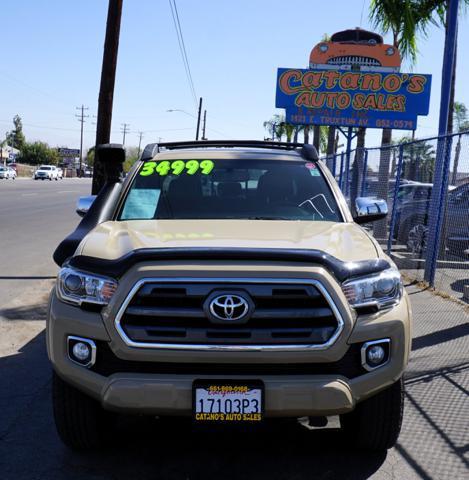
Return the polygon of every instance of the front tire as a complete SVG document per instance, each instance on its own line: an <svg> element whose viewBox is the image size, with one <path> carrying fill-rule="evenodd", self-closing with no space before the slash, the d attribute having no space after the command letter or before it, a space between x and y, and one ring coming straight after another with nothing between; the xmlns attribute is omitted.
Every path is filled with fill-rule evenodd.
<svg viewBox="0 0 469 480"><path fill-rule="evenodd" d="M105 441L110 437L110 433L113 426L113 414L104 410L97 401L84 394L64 381L53 371L52 386L52 395L54 419L59 436L64 444L74 450L86 450L98 448L104 445Z"/></svg>
<svg viewBox="0 0 469 480"><path fill-rule="evenodd" d="M401 378L391 386L370 398L358 404L353 412L346 414L341 417L342 424L351 444L363 449L381 451L391 448L396 444L401 428L403 415L404 399L404 388L403 379Z"/></svg>

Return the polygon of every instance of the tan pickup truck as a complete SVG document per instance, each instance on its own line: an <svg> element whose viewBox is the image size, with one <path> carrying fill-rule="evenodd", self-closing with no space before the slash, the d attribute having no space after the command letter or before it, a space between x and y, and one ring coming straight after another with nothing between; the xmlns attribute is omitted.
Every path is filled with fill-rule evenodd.
<svg viewBox="0 0 469 480"><path fill-rule="evenodd" d="M150 144L125 180L110 180L96 198L82 198L77 209L84 217L77 229L59 245L53 257L61 267L51 298L47 326L48 353L53 366L53 403L56 425L63 442L73 448L94 448L107 442L117 413L157 416L188 416L198 423L256 423L274 417L297 419L306 426L339 427L354 439L352 445L372 449L386 449L395 444L400 430L403 408L403 372L408 361L411 339L411 310L398 270L373 238L360 225L385 217L387 210L385 201L358 197L353 215L330 173L310 145L235 141Z"/></svg>

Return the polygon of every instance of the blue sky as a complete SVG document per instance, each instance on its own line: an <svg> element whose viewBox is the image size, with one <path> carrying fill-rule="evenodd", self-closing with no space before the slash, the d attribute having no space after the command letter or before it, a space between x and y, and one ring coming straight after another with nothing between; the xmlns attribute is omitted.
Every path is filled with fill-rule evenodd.
<svg viewBox="0 0 469 480"><path fill-rule="evenodd" d="M358 26L369 28L368 16L369 0L343 0L292 2L277 0L177 0L178 8L196 92L204 98L209 138L263 138L265 134L262 123L274 114L276 67L307 67L310 50L324 34ZM2 0L2 48L0 70L0 133L11 129L11 119L17 113L22 116L27 140L45 140L52 146L79 147L79 125L74 108L82 104L89 107L84 140L85 147L94 143L96 114L108 0ZM195 106L188 85L167 0L124 0L111 141L122 142L121 123L131 124L126 145L138 145L137 131L145 131L143 143L156 142L160 136L166 141L193 139L196 119L181 112L167 113L168 109L180 109L195 115ZM432 26L426 38L420 38L418 60L411 71L433 75L430 115L420 118L417 136L426 137L435 134L437 130L444 31ZM469 14L460 18L456 98L469 106L469 65L463 60L469 55ZM379 144L380 130L367 130L367 146ZM411 70L407 64L402 70ZM396 132L395 137L406 133Z"/></svg>

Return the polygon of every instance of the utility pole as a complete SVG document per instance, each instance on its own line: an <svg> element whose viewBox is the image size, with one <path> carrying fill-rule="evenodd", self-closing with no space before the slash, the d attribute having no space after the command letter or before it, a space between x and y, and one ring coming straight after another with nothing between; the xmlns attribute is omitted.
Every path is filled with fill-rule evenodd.
<svg viewBox="0 0 469 480"><path fill-rule="evenodd" d="M81 107L76 107L76 109L81 111L82 112L78 115L74 115L77 117L81 124L80 146L80 155L79 172L79 176L83 175L82 174L83 154L83 129L85 121L84 119L89 117L89 115L84 115L84 111L89 109L87 108L89 107L84 107L83 103Z"/></svg>
<svg viewBox="0 0 469 480"><path fill-rule="evenodd" d="M141 147L141 143L143 136L144 135L142 131L139 131L138 133L139 139L138 152L137 156L139 157L140 155Z"/></svg>
<svg viewBox="0 0 469 480"><path fill-rule="evenodd" d="M121 133L123 133L123 140L122 145L125 146L125 140L126 134L130 132L131 131L129 129L130 125L126 123L121 124L122 128L121 129Z"/></svg>
<svg viewBox="0 0 469 480"><path fill-rule="evenodd" d="M202 105L202 97L200 97L199 102L198 114L197 121L196 136L195 140L198 141L199 139L199 134L201 117Z"/></svg>
<svg viewBox="0 0 469 480"><path fill-rule="evenodd" d="M112 115L113 99L119 40L123 0L109 0L104 48L103 57L98 105L97 128L96 133L96 145L109 143L110 138ZM92 193L97 194L100 190L106 181L104 169L98 155L95 160L93 178Z"/></svg>
<svg viewBox="0 0 469 480"><path fill-rule="evenodd" d="M207 140L206 135L206 116L207 112L208 111L204 110L203 124L202 135L202 140Z"/></svg>

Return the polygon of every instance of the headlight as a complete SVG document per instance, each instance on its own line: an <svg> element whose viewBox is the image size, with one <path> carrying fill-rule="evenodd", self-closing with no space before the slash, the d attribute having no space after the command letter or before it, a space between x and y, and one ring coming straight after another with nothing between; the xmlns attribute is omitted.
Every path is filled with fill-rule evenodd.
<svg viewBox="0 0 469 480"><path fill-rule="evenodd" d="M321 44L319 47L320 51L324 53L327 52L328 48L328 45L326 44Z"/></svg>
<svg viewBox="0 0 469 480"><path fill-rule="evenodd" d="M386 55L390 56L394 54L395 52L394 48L393 47L389 47L388 49L387 47L385 54L386 52Z"/></svg>
<svg viewBox="0 0 469 480"><path fill-rule="evenodd" d="M402 296L403 290L403 286L400 273L396 269L392 268L384 271L376 275L361 278L344 282L342 289L349 303L353 307L361 307L374 306L381 309L398 304Z"/></svg>
<svg viewBox="0 0 469 480"><path fill-rule="evenodd" d="M117 288L117 282L110 278L90 274L78 271L68 267L64 267L59 273L57 283L57 292L60 299L66 302L73 303L79 305L84 302L102 305L107 305L111 299Z"/></svg>

